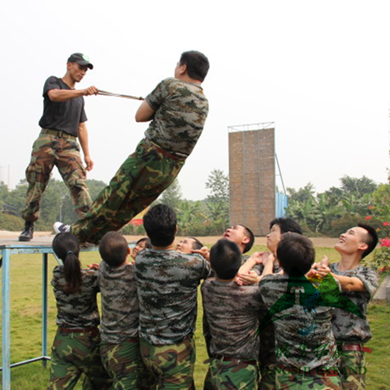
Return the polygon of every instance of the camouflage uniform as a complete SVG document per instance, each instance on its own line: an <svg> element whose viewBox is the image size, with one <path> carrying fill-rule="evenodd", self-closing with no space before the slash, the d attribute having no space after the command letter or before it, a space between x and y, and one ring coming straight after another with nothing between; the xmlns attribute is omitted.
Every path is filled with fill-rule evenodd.
<svg viewBox="0 0 390 390"><path fill-rule="evenodd" d="M210 269L209 264L203 257L193 254L184 254L171 250L165 250L145 249L137 255L135 262L135 270L140 311L139 324L140 322L139 332L141 340L141 357L161 389L193 389L193 373L195 357L195 349L192 337L195 329L197 310L197 292L200 281L208 276Z"/></svg>
<svg viewBox="0 0 390 390"><path fill-rule="evenodd" d="M205 384L205 388L220 389L257 389L258 373L257 359L259 354L259 338L255 336L259 323L259 311L263 306L260 300L260 295L258 285L246 286L239 286L234 282L222 282L214 278L209 278L202 285L203 306L211 336L210 349L211 355L209 373L210 383Z"/></svg>
<svg viewBox="0 0 390 390"><path fill-rule="evenodd" d="M364 346L362 345L371 339L372 335L366 315L368 302L369 303L379 285L379 276L377 272L365 266L360 266L351 270L343 271L339 271L339 263L334 263L329 266L333 274L359 278L363 283L367 291L365 292L343 292L343 295L347 297L356 304L363 316L363 319L343 309L335 309L332 321L334 335L338 344L341 357L339 366L341 375L342 384L344 389L365 389L365 374L366 370L365 365ZM348 344L357 347L360 351L349 350Z"/></svg>
<svg viewBox="0 0 390 390"><path fill-rule="evenodd" d="M87 120L84 109L84 99L80 97L63 102L52 102L46 94L53 89L71 89L61 79L52 76L46 80L43 93L44 101L44 113L39 123L43 130L33 145L30 163L26 170L26 179L28 183L26 206L22 213L22 217L27 221L34 222L39 218L39 203L49 181L52 168L56 165L63 179L70 191L71 196L75 211L79 218L83 218L91 203L91 199L86 184L86 172L80 156L80 147L76 139L78 134L79 124ZM49 130L52 134L45 134Z"/></svg>
<svg viewBox="0 0 390 390"><path fill-rule="evenodd" d="M49 389L73 389L81 374L84 373L87 377L83 389L108 389L110 385L109 376L105 371L101 361L99 352L100 338L97 326L99 322L99 315L97 307L96 296L98 289L97 271L91 270L82 270L82 284L80 290L74 293L68 293L64 290L66 283L62 266L54 267L52 283L58 311L56 322L58 329L53 344Z"/></svg>
<svg viewBox="0 0 390 390"><path fill-rule="evenodd" d="M86 216L72 224L71 231L83 242L98 243L107 231L119 230L137 214L149 205L174 181L194 147L202 132L208 111L208 103L200 85L171 78L162 81L146 99L151 108L155 111L153 119L145 133L145 139L138 144L136 151L127 158L105 189L103 189L91 206Z"/></svg>
<svg viewBox="0 0 390 390"><path fill-rule="evenodd" d="M275 329L276 353L277 366L274 368L276 385L276 389L341 389L340 381L337 372L338 355L335 341L332 331L331 319L332 311L331 307L319 306L309 306L306 291L310 291L309 287L313 287L309 281L302 276L302 278L289 277L285 275L266 275L260 283L260 290L263 301L269 309L277 307L283 298L289 295L293 296L293 303L282 311L276 313L273 317ZM292 280L295 288L288 286Z"/></svg>
<svg viewBox="0 0 390 390"><path fill-rule="evenodd" d="M275 331L274 324L271 322L266 328L262 329L259 335L260 337L260 350L259 357L260 373L259 390L272 390L276 389L275 376L276 359L275 350ZM260 275L261 275L264 269L264 264L258 264L252 269ZM281 269L280 265L275 262L273 268L273 273L278 273ZM260 318L263 319L267 312L267 311L264 307L260 312Z"/></svg>
<svg viewBox="0 0 390 390"><path fill-rule="evenodd" d="M138 383L138 372L140 369L140 364L138 330L138 321L139 313L136 284L133 264L127 264L117 267L111 267L103 261L99 267L99 286L101 294L102 310L102 316L100 328L101 340L101 355L103 363L107 371L113 379L113 389L124 389L139 388Z"/></svg>

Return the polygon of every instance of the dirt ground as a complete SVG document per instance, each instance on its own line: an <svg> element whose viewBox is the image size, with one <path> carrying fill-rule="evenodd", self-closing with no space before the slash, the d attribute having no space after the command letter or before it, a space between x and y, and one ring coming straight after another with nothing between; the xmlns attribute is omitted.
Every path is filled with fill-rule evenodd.
<svg viewBox="0 0 390 390"><path fill-rule="evenodd" d="M315 247L333 247L337 240L336 238L319 237L311 238ZM4 231L0 230L0 239L7 239L14 240L18 238L20 232ZM208 236L206 237L197 237L203 244L207 245L211 245L217 241L221 236ZM51 232L34 232L34 238L54 236ZM266 245L266 237L256 237L255 241L255 245ZM143 236L125 236L129 242L136 241ZM178 236L177 239L178 241L182 238ZM34 239L31 243L33 244Z"/></svg>

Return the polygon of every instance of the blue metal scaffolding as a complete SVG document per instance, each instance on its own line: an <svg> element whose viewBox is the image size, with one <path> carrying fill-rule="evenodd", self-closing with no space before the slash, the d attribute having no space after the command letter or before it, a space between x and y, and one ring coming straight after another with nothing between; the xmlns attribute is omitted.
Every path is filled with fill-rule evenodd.
<svg viewBox="0 0 390 390"><path fill-rule="evenodd" d="M42 360L44 366L49 358L47 351L48 347L47 343L48 297L48 256L50 253L54 255L51 245L32 245L8 243L4 245L0 243L0 256L2 256L2 366L0 369L2 372L2 389L7 390L11 389L11 368ZM11 364L11 356L10 349L11 345L10 332L10 267L12 254L42 254L42 346L42 352L40 356L23 361ZM82 251L96 251L98 248L94 246L82 249Z"/></svg>

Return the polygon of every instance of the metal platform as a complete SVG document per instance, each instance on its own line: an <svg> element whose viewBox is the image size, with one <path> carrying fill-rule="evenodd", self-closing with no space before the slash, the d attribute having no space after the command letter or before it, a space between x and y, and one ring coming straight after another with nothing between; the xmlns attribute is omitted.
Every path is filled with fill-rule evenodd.
<svg viewBox="0 0 390 390"><path fill-rule="evenodd" d="M2 256L2 351L2 366L0 370L2 370L2 389L7 390L11 389L11 368L38 361L42 361L44 366L50 358L47 353L47 330L48 308L48 293L47 289L48 277L48 254L54 254L51 246L54 235L48 236L37 237L29 242L19 242L17 237L15 238L0 239L0 256ZM12 254L42 254L42 355L28 360L11 364L11 357L10 348L11 344L10 333L10 263ZM81 249L82 252L89 251L97 251L98 247L93 246ZM61 264L61 260L56 260Z"/></svg>

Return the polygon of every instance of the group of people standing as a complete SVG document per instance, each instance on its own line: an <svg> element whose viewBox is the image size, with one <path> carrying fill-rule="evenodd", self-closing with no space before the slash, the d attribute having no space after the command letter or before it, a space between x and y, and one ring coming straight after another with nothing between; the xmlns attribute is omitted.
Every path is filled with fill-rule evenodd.
<svg viewBox="0 0 390 390"><path fill-rule="evenodd" d="M64 244L63 255L64 265L54 269L53 284L59 312L57 322L59 328L54 342L50 389L62 389L85 372L84 388L147 389L194 389L195 336L199 284L201 288L204 315L203 330L208 356L204 389L365 389L365 353L371 351L363 345L372 337L366 315L367 305L378 286L378 276L375 271L361 264L361 260L375 248L377 241L376 231L367 225L359 225L342 234L335 246L341 257L340 262L330 264L328 258L314 264L315 252L311 241L303 235L299 225L287 217L271 221L267 244L269 251L244 255L253 246L254 238L250 229L242 225L231 226L211 248L200 247L197 239L189 237L175 245L177 226L176 214L169 206L159 204L149 209L144 218L144 225L148 238L145 249L138 249L133 261L128 261L130 250L124 237L119 232L108 232L101 240L99 250L102 262L93 269L81 270L85 287L92 290L95 301L89 304L81 284L78 291L63 293L71 284L66 270L75 253L75 248ZM89 339L93 353L85 349L83 357L73 343L80 337ZM100 345L94 338L99 336L96 294L99 290L101 295ZM53 249L67 238L78 239L70 233L59 233L53 243ZM72 321L81 318L81 323L66 322L68 308ZM66 356L66 364L61 357L62 350ZM86 279L88 274L95 282Z"/></svg>

